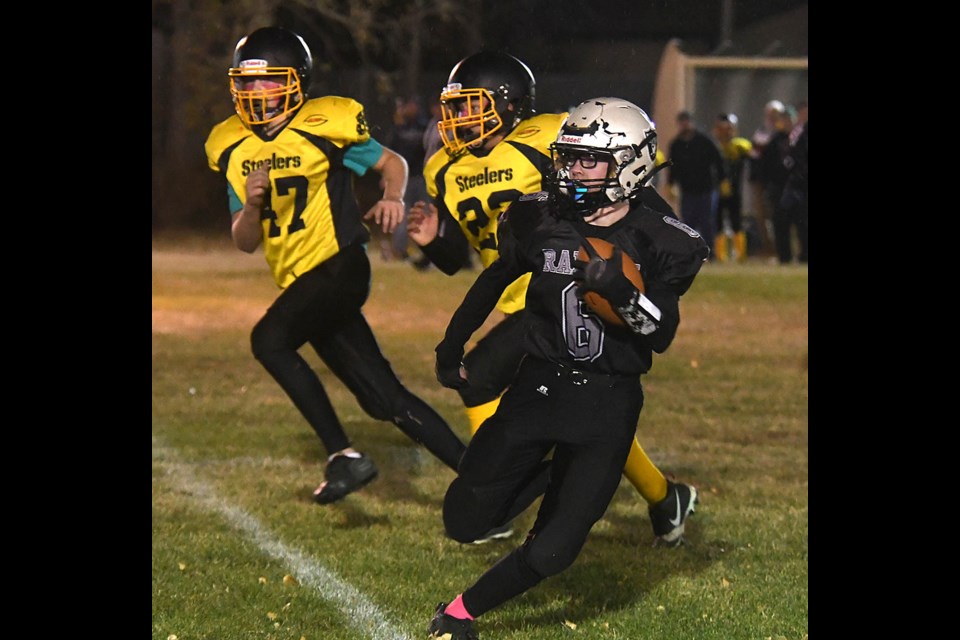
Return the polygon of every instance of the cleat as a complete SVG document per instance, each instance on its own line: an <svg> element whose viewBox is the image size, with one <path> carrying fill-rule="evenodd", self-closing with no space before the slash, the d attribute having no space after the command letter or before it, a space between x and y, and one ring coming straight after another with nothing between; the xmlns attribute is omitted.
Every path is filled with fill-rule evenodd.
<svg viewBox="0 0 960 640"><path fill-rule="evenodd" d="M444 613L446 603L440 602L437 607L433 618L428 626L427 631L430 635L427 638L441 640L479 640L479 636L472 626L472 620L466 619L459 619Z"/></svg>
<svg viewBox="0 0 960 640"><path fill-rule="evenodd" d="M666 497L658 503L649 507L649 514L655 535L654 546L678 547L684 542L683 536L687 517L694 512L699 499L697 489L690 485L668 481L668 488Z"/></svg>
<svg viewBox="0 0 960 640"><path fill-rule="evenodd" d="M513 535L513 531L511 523L508 523L501 526L493 528L479 538L468 544L479 545L494 541L508 538Z"/></svg>
<svg viewBox="0 0 960 640"><path fill-rule="evenodd" d="M330 504L361 488L376 478L378 474L378 469L370 458L364 454L354 457L347 454L335 456L328 464L325 470L325 480L313 493L314 500L320 504Z"/></svg>

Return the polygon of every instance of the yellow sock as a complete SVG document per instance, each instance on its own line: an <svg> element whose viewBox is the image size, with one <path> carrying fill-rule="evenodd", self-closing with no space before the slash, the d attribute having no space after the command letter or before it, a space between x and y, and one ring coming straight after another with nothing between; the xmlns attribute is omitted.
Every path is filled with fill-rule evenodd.
<svg viewBox="0 0 960 640"><path fill-rule="evenodd" d="M716 257L719 262L726 262L728 258L729 245L727 236L721 231L715 236L714 243L714 257Z"/></svg>
<svg viewBox="0 0 960 640"><path fill-rule="evenodd" d="M634 486L647 503L652 505L665 499L667 491L667 483L664 476L648 457L634 437L623 473Z"/></svg>
<svg viewBox="0 0 960 640"><path fill-rule="evenodd" d="M744 262L747 257L747 239L744 231L740 231L735 233L733 240L734 242L734 246L738 262Z"/></svg>
<svg viewBox="0 0 960 640"><path fill-rule="evenodd" d="M471 436L475 434L483 422L489 417L494 414L500 402L500 397L499 397L490 402L472 407L465 407L465 412L469 421L469 425Z"/></svg>

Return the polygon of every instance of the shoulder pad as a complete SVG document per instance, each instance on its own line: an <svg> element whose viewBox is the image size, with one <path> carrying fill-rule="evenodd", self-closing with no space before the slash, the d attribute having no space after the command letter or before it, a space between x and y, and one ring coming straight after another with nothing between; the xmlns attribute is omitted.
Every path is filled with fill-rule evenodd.
<svg viewBox="0 0 960 640"><path fill-rule="evenodd" d="M519 142L538 149L546 149L556 138L558 132L567 114L549 114L539 114L522 121L506 136L505 140Z"/></svg>
<svg viewBox="0 0 960 640"><path fill-rule="evenodd" d="M370 137L369 127L366 121L363 105L354 99L337 96L323 96L307 100L298 112L291 124L297 128L329 139L351 143L362 142Z"/></svg>
<svg viewBox="0 0 960 640"><path fill-rule="evenodd" d="M545 201L549 199L549 193L546 191L540 191L538 192L530 193L520 196L519 201L527 201L531 200L538 201Z"/></svg>
<svg viewBox="0 0 960 640"><path fill-rule="evenodd" d="M525 194L512 204L501 214L498 224L499 229L509 228L511 233L519 239L526 237L535 229L549 212L549 195L544 191L529 194Z"/></svg>

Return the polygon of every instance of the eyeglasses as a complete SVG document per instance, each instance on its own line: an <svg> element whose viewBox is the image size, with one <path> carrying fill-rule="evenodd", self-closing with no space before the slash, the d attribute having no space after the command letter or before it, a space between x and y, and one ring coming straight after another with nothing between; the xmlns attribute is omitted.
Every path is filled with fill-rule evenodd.
<svg viewBox="0 0 960 640"><path fill-rule="evenodd" d="M574 164L578 161L583 169L591 169L596 167L599 161L607 161L610 157L606 154L558 151L557 156L557 162L567 169L572 168Z"/></svg>

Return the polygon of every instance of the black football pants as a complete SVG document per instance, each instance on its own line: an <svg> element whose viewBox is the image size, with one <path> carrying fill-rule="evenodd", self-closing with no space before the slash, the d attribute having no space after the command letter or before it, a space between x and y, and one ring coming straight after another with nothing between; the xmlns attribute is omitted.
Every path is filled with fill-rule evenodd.
<svg viewBox="0 0 960 640"><path fill-rule="evenodd" d="M361 309L368 296L371 275L370 264L363 246L354 244L300 277L284 290L253 329L251 339L252 353L284 390L322 441L328 455L351 445L318 377L297 350L308 342L331 371L348 387L366 413L376 419L394 422L407 436L424 446L451 469L456 470L465 446L444 420L430 407L404 387L383 355Z"/></svg>
<svg viewBox="0 0 960 640"><path fill-rule="evenodd" d="M442 512L447 533L454 539L467 543L524 509L525 489L542 469L542 460L553 450L550 479L534 525L523 544L496 563L475 584L462 593L464 605L471 614L477 617L569 567L579 554L593 525L603 516L619 484L643 403L643 394L639 376L621 377L570 374L547 362L526 357L495 413L473 437L460 463L459 474L446 493Z"/></svg>

